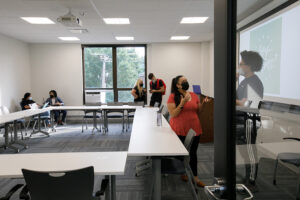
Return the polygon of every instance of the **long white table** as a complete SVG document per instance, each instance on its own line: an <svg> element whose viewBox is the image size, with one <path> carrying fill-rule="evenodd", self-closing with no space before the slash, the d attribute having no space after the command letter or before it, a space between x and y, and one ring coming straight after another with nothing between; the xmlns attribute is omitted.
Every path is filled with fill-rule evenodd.
<svg viewBox="0 0 300 200"><path fill-rule="evenodd" d="M160 127L157 126L157 108L137 108L135 112L128 153L128 156L151 156L152 160L153 167L154 185L154 191L153 196L155 200L161 200L161 159L166 156L188 156L188 152L178 137L171 128L163 116L162 119L162 126Z"/></svg>
<svg viewBox="0 0 300 200"><path fill-rule="evenodd" d="M27 145L24 143L18 140L17 129L17 122L18 120L37 115L39 116L38 121L39 119L39 132L42 132L47 135L49 134L46 132L41 131L40 126L40 114L51 110L51 108L43 108L45 109L40 109L26 110L12 113L0 116L0 124L4 124L5 128L5 144L0 147L7 149L5 148L7 148L15 150L17 152L19 152L21 150L13 145L15 144L20 145L24 147L25 148L27 148ZM14 140L11 142L9 142L9 138L8 127L10 123L13 123L14 129Z"/></svg>
<svg viewBox="0 0 300 200"><path fill-rule="evenodd" d="M95 175L105 175L111 182L110 186L109 191L106 192L106 199L116 200L116 175L124 175L127 157L127 152L74 152L70 153L46 153L24 154L4 155L0 155L0 178L23 178L22 169L28 169L37 171L50 172L68 171L88 167L93 165Z"/></svg>

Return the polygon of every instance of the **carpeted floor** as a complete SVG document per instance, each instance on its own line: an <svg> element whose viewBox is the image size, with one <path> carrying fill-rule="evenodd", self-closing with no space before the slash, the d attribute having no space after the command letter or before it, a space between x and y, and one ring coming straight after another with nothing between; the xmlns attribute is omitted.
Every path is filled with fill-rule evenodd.
<svg viewBox="0 0 300 200"><path fill-rule="evenodd" d="M58 128L56 133L51 133L50 138L40 135L36 135L32 138L26 141L30 148L21 152L22 153L62 152L84 152L107 151L127 151L130 138L130 129L127 133L122 133L121 124L111 123L109 126L109 131L107 135L102 135L102 133L91 134L91 128L82 133L80 125L69 125ZM292 200L296 199L296 193L299 175L292 171L282 165L279 166L278 171L277 186L272 185L272 180L274 160L268 159L260 159L257 183L258 192L254 194L256 200ZM135 177L135 163L146 158L136 157L129 157L127 161L125 176L117 176L117 200L137 200L148 199L149 192L147 190L150 181L151 171L149 170L146 175ZM181 181L179 176L168 175L162 177L162 195L164 200L190 200L192 197L187 183ZM211 185L213 181L213 169L214 153L213 144L200 144L198 150L198 174L201 180L206 184ZM0 179L0 197L4 195L9 189L17 183L22 183L23 180ZM103 177L96 177L95 186L95 192L100 186L100 182ZM199 199L203 200L207 199L204 193L203 189L199 189ZM242 178L244 171L244 167L237 167L237 172ZM0 153L13 153L12 151L0 149ZM11 200L18 200L17 194ZM1 136L0 144L4 143Z"/></svg>

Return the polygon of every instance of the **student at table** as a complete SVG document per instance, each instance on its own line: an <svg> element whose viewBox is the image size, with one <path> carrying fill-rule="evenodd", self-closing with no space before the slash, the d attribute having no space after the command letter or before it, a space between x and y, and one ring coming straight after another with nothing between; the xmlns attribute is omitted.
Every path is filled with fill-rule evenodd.
<svg viewBox="0 0 300 200"><path fill-rule="evenodd" d="M24 110L31 109L31 105L35 104L39 107L41 107L40 105L36 104L36 103L32 98L32 97L31 93L27 92L28 93L25 93L23 98L20 104L23 111ZM50 117L50 113L48 112L43 112L45 113L41 113L40 116L45 117ZM50 126L49 122L50 121L46 120L45 121L48 126Z"/></svg>
<svg viewBox="0 0 300 200"><path fill-rule="evenodd" d="M146 103L146 90L147 89L143 88L143 81L140 79L138 79L136 83L134 88L132 89L131 93L134 98L134 102L136 103L137 102L142 102Z"/></svg>
<svg viewBox="0 0 300 200"><path fill-rule="evenodd" d="M197 173L197 150L201 133L202 135L202 129L200 120L199 115L203 108L203 104L209 101L206 97L202 104L198 97L195 93L188 91L189 87L189 83L185 77L180 75L172 79L172 84L171 93L168 100L167 106L171 117L170 120L170 126L178 136L183 143L187 134L190 129L192 129L196 132L196 136L192 144L190 152L190 164L192 171L194 175L194 179L198 186L203 187L205 186L203 182L198 178ZM182 175L182 180L186 181L188 176Z"/></svg>
<svg viewBox="0 0 300 200"><path fill-rule="evenodd" d="M244 78L239 85L237 90L236 97L237 95L236 103L237 105L255 108L258 108L259 101L263 99L264 87L262 82L255 72L259 72L262 68L263 64L263 58L257 52L251 51L244 51L240 53L241 59L237 76L243 76ZM249 119L248 114L243 112L237 111L236 114L236 123L237 127L236 138L236 144L241 148L237 148L245 162L245 172L244 183L252 192L256 192L257 190L255 182L256 182L258 167L258 159L256 145L257 132L253 129L254 120L258 119ZM246 129L246 125L249 127L253 127L250 129Z"/></svg>
<svg viewBox="0 0 300 200"><path fill-rule="evenodd" d="M158 107L160 107L162 100L162 96L165 94L166 86L163 80L159 79L157 79L153 73L151 73L148 75L148 79L150 79L150 93L152 94L150 102L150 107L152 107L156 104L154 103L158 104Z"/></svg>
<svg viewBox="0 0 300 200"><path fill-rule="evenodd" d="M51 90L49 93L49 98L45 101L48 102L50 106L63 106L64 104L64 103L60 97L58 97L57 92L55 90ZM67 111L65 110L55 110L51 112L55 113L54 114L54 119L57 124L62 125L65 123L65 119L67 114ZM60 116L61 113L62 114L62 118L63 119L59 120Z"/></svg>

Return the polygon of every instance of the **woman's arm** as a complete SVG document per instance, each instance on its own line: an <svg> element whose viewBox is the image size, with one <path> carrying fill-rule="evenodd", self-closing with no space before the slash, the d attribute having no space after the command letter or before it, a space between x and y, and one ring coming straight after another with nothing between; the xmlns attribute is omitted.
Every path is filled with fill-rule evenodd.
<svg viewBox="0 0 300 200"><path fill-rule="evenodd" d="M183 98L181 98L181 100L180 104L176 107L176 104L174 103L169 103L167 104L168 110L170 114L171 117L177 117L180 113L183 108L183 107L188 100L189 102L189 97L191 96L187 95Z"/></svg>
<svg viewBox="0 0 300 200"><path fill-rule="evenodd" d="M139 98L138 97L137 93L136 95L136 90L134 89L132 89L131 93L134 98L135 99Z"/></svg>

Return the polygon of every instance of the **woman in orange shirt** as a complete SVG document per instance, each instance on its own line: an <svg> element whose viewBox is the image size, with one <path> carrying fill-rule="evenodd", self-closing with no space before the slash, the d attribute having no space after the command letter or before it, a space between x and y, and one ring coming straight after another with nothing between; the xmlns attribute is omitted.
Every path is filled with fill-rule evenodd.
<svg viewBox="0 0 300 200"><path fill-rule="evenodd" d="M189 130L192 129L196 132L196 136L192 144L190 152L190 165L193 172L195 181L199 187L203 187L205 186L203 182L198 178L197 173L197 150L201 133L202 135L202 129L199 117L199 113L202 111L203 103L200 103L198 96L194 93L188 91L189 87L189 84L187 80L184 76L176 76L172 81L171 95L169 97L167 105L171 117L170 122L171 127L178 136L183 143ZM186 174L182 176L182 180L187 180ZM208 97L203 101L208 103Z"/></svg>

